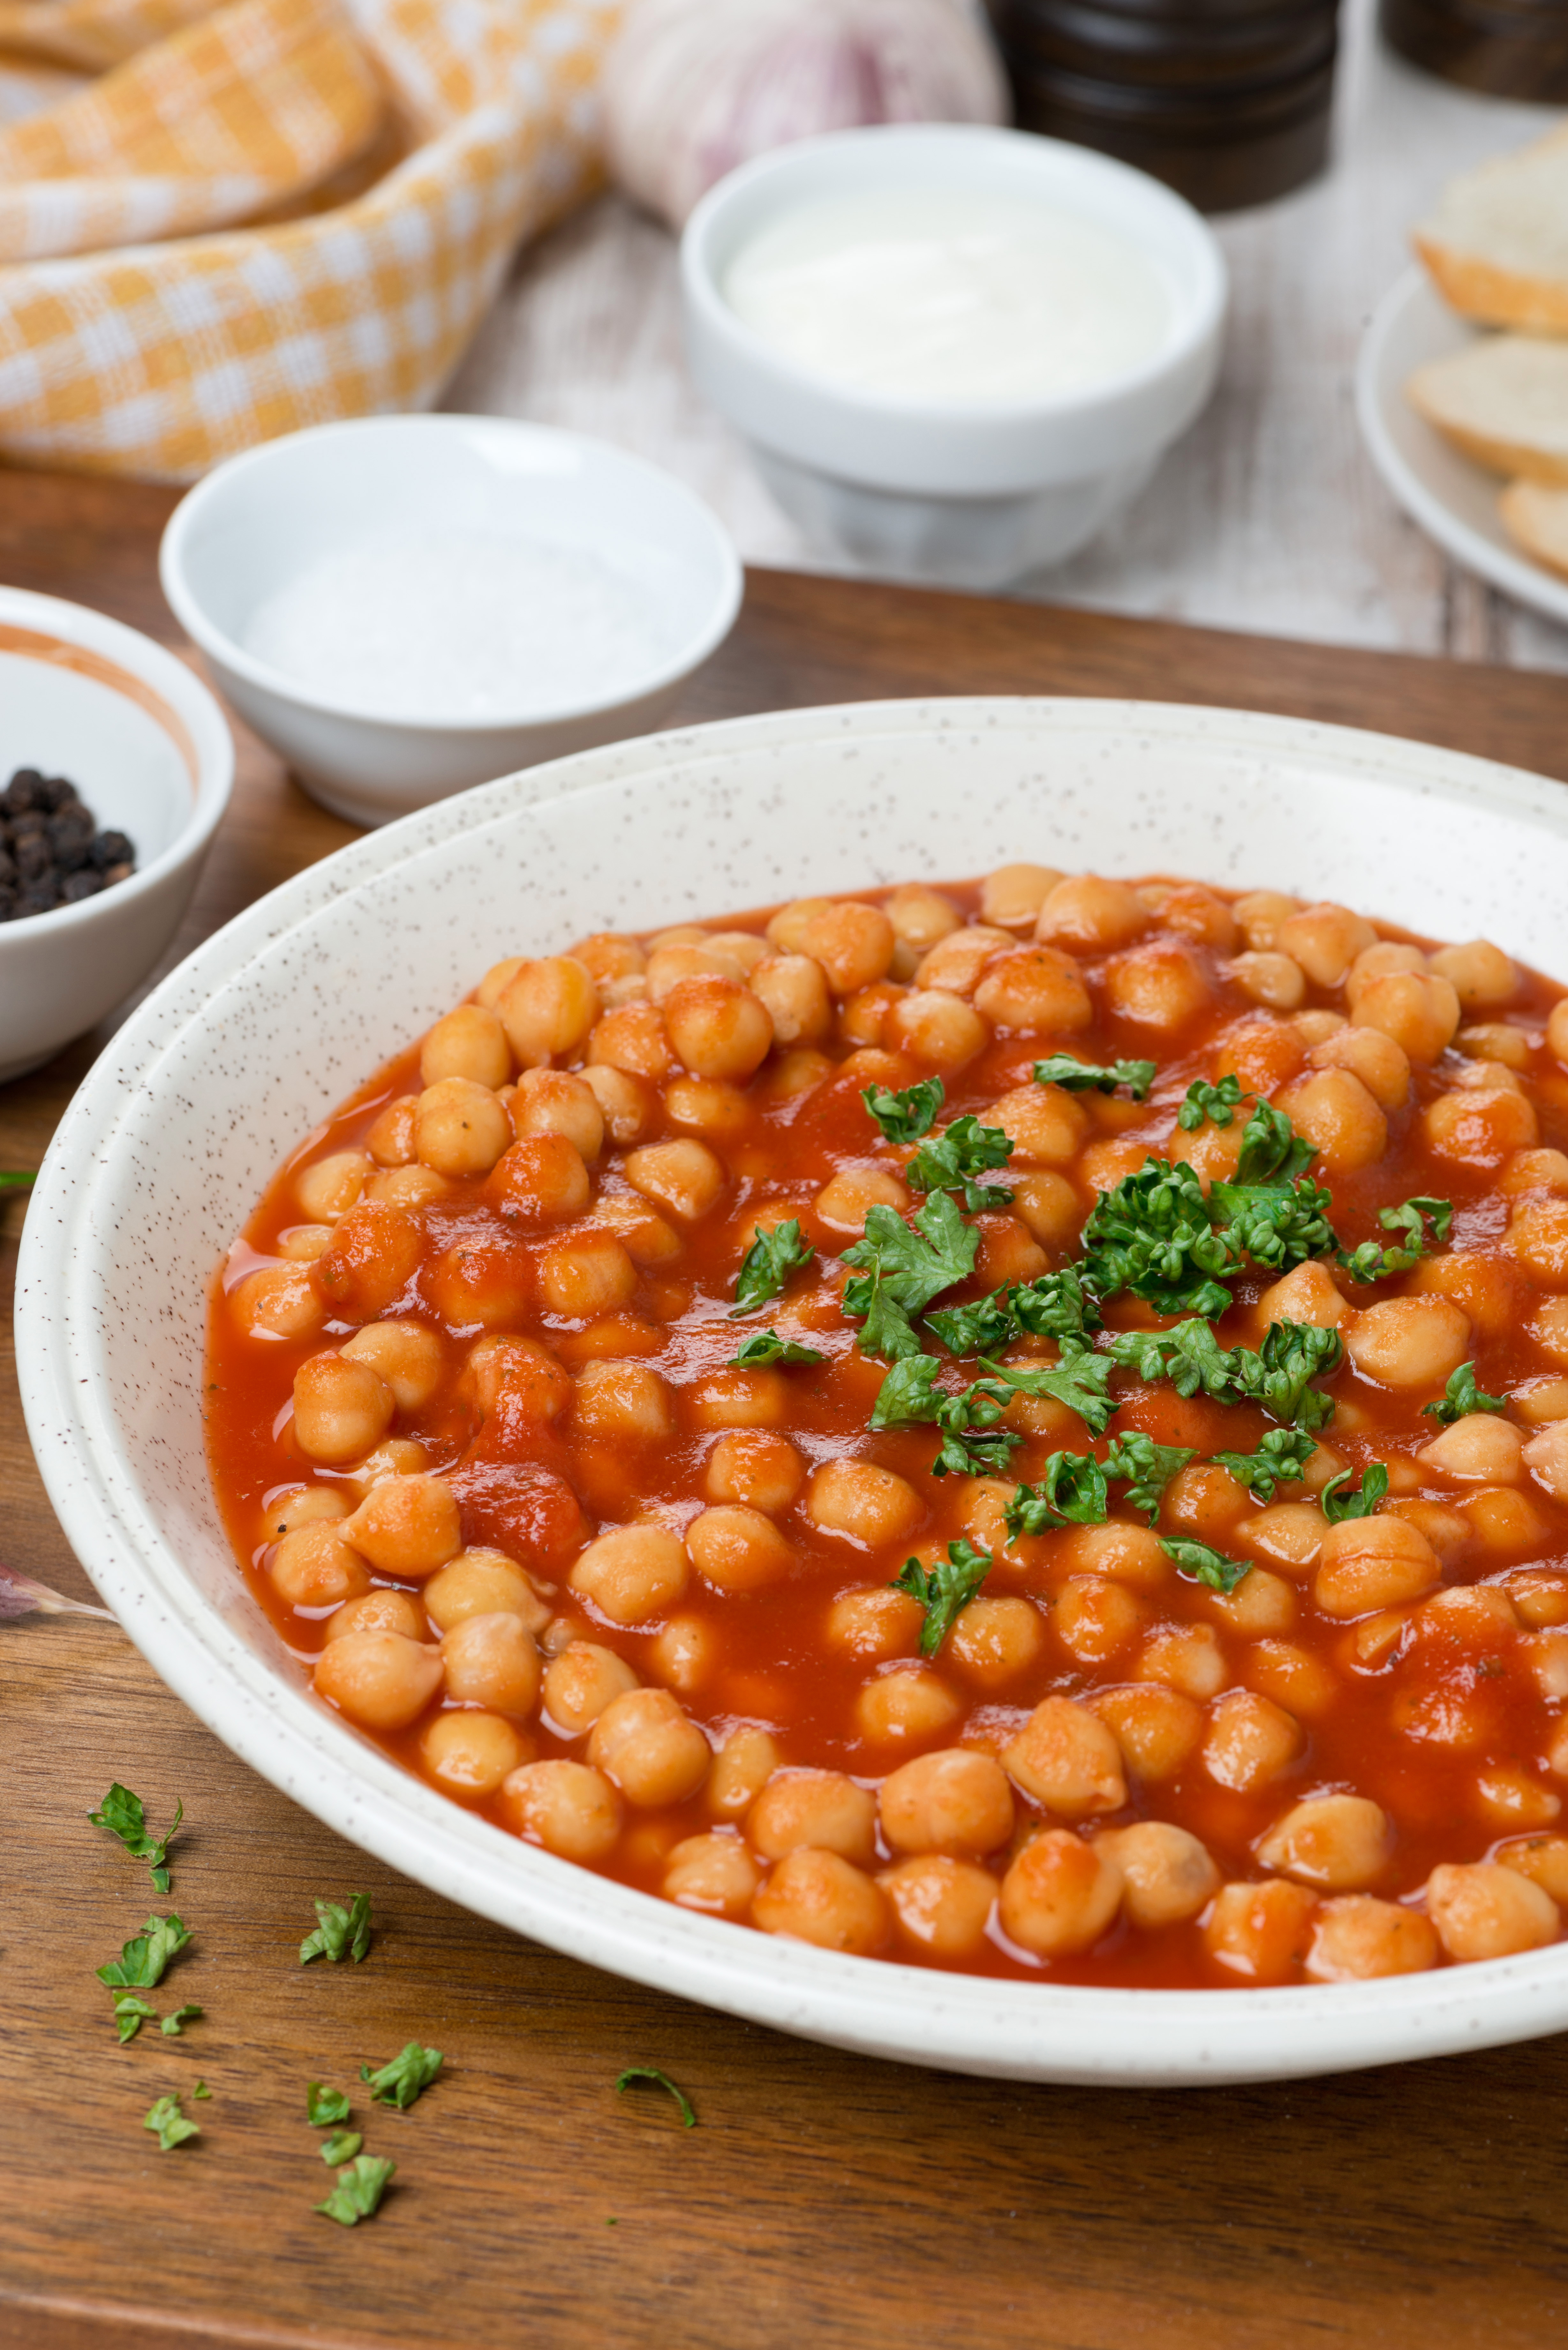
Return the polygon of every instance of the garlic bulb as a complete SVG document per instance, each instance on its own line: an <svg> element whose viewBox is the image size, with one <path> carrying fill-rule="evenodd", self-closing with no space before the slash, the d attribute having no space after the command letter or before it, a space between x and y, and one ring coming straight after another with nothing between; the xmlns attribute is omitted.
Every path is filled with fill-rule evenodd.
<svg viewBox="0 0 1568 2350"><path fill-rule="evenodd" d="M885 122L946 121L996 123L1007 119L1006 86L985 30L965 0L634 0L607 65L602 88L607 148L611 172L623 189L678 228L707 189L735 166L763 152L817 133Z"/></svg>

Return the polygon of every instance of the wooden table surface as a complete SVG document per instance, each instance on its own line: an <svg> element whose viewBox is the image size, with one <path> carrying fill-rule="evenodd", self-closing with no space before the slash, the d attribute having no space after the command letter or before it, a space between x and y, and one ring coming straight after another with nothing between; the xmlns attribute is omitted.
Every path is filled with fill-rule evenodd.
<svg viewBox="0 0 1568 2350"><path fill-rule="evenodd" d="M1379 2341L1438 2350L1535 2350L1568 2319L1568 2040L1290 2086L1149 2094L1025 2088L902 2068L824 2051L618 1981L474 1920L349 1848L249 1773L186 1715L113 1626L34 1617L0 1630L0 2345L43 2350L268 2345L529 2345L529 2350L998 2345L998 2350L1287 2350ZM734 638L689 692L684 720L856 696L971 690L1130 693L1267 708L1416 735L1568 776L1568 680L1314 649L1050 609L755 574ZM73 595L177 642L152 572L165 492L0 474L0 580ZM329 2184L303 2111L308 2079L344 2085L415 2037L446 2052L442 2077L408 2116L375 2110L367 2141L400 2166L379 2217L349 2233L312 2214ZM347 837L242 733L241 781L182 944ZM166 1986L207 2011L179 2040L148 2031L121 2049L94 1970L154 1908L175 1907L196 1937ZM30 1461L9 1357L0 1363L0 1546L13 1565L86 1596ZM138 1789L158 1824L185 1801L171 1901L83 1815L117 1776ZM0 1165L35 1164L95 1047L91 1039L0 1094ZM296 1964L314 1895L373 1894L378 1939L362 1967ZM615 2076L634 2063L664 2067L695 2099L701 2126L683 2132L661 2098L616 2098ZM180 2087L202 2139L161 2155L140 2124L154 2096Z"/></svg>

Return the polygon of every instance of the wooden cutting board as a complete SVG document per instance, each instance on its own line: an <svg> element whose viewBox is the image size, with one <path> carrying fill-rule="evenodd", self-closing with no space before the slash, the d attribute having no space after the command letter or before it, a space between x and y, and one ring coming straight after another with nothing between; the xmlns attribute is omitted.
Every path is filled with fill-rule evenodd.
<svg viewBox="0 0 1568 2350"><path fill-rule="evenodd" d="M528 2345L528 2350L1303 2350L1379 2341L1438 2350L1537 2350L1568 2321L1568 2040L1284 2087L1157 2093L1021 2088L884 2064L822 2050L625 1984L475 1921L341 1843L234 1760L166 1691L113 1626L36 1617L0 1631L0 2345L46 2350L264 2345ZM686 694L681 721L838 700L939 692L1080 692L1232 704L1410 734L1568 778L1568 680L1251 639L1016 604L756 572L734 637ZM78 598L179 643L155 583L156 540L173 497L152 488L0 473L0 580ZM121 2049L94 1972L154 1906L146 1874L83 1816L117 1776L138 1789L160 1825L185 1800L171 1901L195 1936L168 1985L206 2011L178 2040L148 2031ZM409 2115L374 2111L367 2143L400 2166L379 2217L349 2233L312 2214L330 2183L304 2116L308 2080L344 2085L415 2037L445 2052L441 2078ZM309 802L240 729L240 785L179 949L352 834ZM57 1587L89 1596L36 1479L8 1353L0 1365L0 1554ZM35 1165L101 1036L0 1093L0 1166ZM314 1896L372 1893L378 1938L363 1966L297 1965ZM687 2132L659 2095L617 2097L617 2074L637 2064L662 2066L691 2095L701 2121ZM161 2155L140 2122L154 2097L180 2087L202 2139ZM19 1212L2 1252L8 1300Z"/></svg>

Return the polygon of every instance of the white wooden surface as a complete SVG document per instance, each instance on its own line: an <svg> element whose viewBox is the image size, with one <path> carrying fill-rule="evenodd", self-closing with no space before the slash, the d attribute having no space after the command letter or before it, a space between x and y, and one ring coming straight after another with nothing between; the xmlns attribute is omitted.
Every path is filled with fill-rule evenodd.
<svg viewBox="0 0 1568 2350"><path fill-rule="evenodd" d="M1472 97L1409 68L1378 47L1371 29L1372 0L1347 0L1334 167L1322 181L1279 203L1217 221L1232 274L1233 313L1226 366L1216 400L1123 520L1098 544L1023 590L1045 599L1301 638L1568 671L1568 632L1528 612L1451 565L1393 505L1359 443L1351 384L1358 340L1377 300L1408 259L1407 231L1447 176L1535 135L1556 118L1552 110ZM768 496L739 441L693 390L682 360L673 242L660 227L608 197L524 255L445 400L447 408L522 416L598 433L671 468L711 504L750 561L823 567Z"/></svg>

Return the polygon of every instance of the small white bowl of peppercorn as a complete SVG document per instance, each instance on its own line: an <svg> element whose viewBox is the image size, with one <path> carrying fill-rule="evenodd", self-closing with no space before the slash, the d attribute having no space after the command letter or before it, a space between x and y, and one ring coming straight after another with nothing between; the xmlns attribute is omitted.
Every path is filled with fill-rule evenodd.
<svg viewBox="0 0 1568 2350"><path fill-rule="evenodd" d="M102 615L61 599L0 588L0 1084L36 1066L114 1010L151 973L171 943L233 786L234 755L231 733L215 700L182 663L146 637Z"/></svg>

